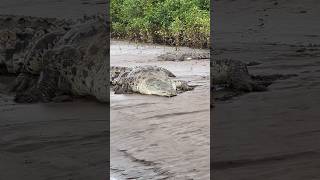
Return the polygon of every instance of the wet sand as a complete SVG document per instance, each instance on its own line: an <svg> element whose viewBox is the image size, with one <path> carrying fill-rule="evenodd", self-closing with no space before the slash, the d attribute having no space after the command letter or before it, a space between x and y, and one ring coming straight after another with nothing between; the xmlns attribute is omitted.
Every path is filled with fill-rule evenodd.
<svg viewBox="0 0 320 180"><path fill-rule="evenodd" d="M178 79L190 81L190 84L200 85L195 90L183 93L171 98L135 94L125 95L116 95L111 92L111 119L110 126L111 150L110 154L111 158L111 175L120 179L132 178L133 179L209 179L209 156L210 138L209 134L210 130L209 87L209 60L200 60L181 62L160 62L156 60L157 56L165 52L174 51L174 48L163 46L130 43L119 41L111 41L111 65L129 66L144 65L155 65L164 67L176 74ZM202 51L185 48L178 48L182 51Z"/></svg>
<svg viewBox="0 0 320 180"><path fill-rule="evenodd" d="M249 67L249 71L254 74L297 74L298 76L283 80L279 80L272 84L266 92L251 93L234 98L228 101L215 102L213 128L213 174L215 179L222 180L244 179L249 180L284 180L319 179L320 151L319 139L320 115L319 111L320 105L320 26L318 22L320 2L312 0L302 1L294 0L286 1L282 0L274 1L232 1L223 0L215 2L215 11L214 15L215 23L215 57L226 57L241 60L245 62L256 61L263 63L256 66Z"/></svg>
<svg viewBox="0 0 320 180"><path fill-rule="evenodd" d="M94 179L103 179L107 176L108 170L105 165L109 163L107 158L100 158L108 156L108 148L106 144L108 140L108 135L107 126L109 122L107 117L107 106L98 102L85 99L78 99L73 102L63 103L58 103L18 104L13 101L13 95L9 95L0 93L0 175L0 179L8 179L17 180L22 179L26 180L47 179L57 180L66 179L77 179L81 180ZM8 82L12 81L15 77L8 77L0 76L0 92L3 92L6 87Z"/></svg>
<svg viewBox="0 0 320 180"><path fill-rule="evenodd" d="M108 115L107 106L92 100L79 99L73 102L64 103L32 104L17 104L13 102L13 97L0 92L0 180L35 180L39 179L44 180L60 180L73 179L77 180L100 179L106 179L107 175L109 171L107 167L108 161L108 147L106 143L108 140ZM79 18L86 14L94 14L101 11L107 6L100 1L90 1L89 3L79 0L20 0L14 1L0 0L0 14L6 14L66 18ZM0 76L0 89L3 89L12 78Z"/></svg>

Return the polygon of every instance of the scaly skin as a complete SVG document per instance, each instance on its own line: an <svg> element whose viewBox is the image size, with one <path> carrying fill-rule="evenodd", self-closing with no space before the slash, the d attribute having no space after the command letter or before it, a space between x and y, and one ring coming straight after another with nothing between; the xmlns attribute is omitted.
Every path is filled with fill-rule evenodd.
<svg viewBox="0 0 320 180"><path fill-rule="evenodd" d="M56 18L45 18L24 16L8 15L0 15L0 66L5 67L0 74L8 73L15 74L20 73L22 69L23 61L25 55L28 51L34 42L42 36L48 33L56 31L63 31L67 30L72 23L68 21L55 19Z"/></svg>
<svg viewBox="0 0 320 180"><path fill-rule="evenodd" d="M154 66L139 66L134 68L118 67L111 67L111 83L114 87L115 94L132 93L136 93L152 95L165 96L169 97L176 96L178 93L194 89L193 87L188 85L185 81L174 80L175 75L171 72L166 69L160 67Z"/></svg>
<svg viewBox="0 0 320 180"><path fill-rule="evenodd" d="M77 96L93 96L102 102L108 101L109 96L108 89L109 85L107 61L108 50L107 45L108 35L106 25L100 20L92 20L81 24L73 26L72 29L65 33L53 33L45 35L39 40L35 44L29 53L32 56L25 56L31 58L26 58L24 64L24 72L27 76L39 74L38 83L31 87L27 87L24 92L21 91L17 93L15 100L18 102L25 102L50 101L57 97L60 94L71 94ZM55 41L54 46L48 49L48 44ZM21 81L16 84L20 84L24 81Z"/></svg>
<svg viewBox="0 0 320 180"><path fill-rule="evenodd" d="M270 83L271 82L261 81L257 80L253 78L253 76L249 74L246 64L240 61L229 59L215 59L212 61L211 74L212 79L214 87L215 86L223 86L234 91L245 92L259 91L263 91L267 89L266 88Z"/></svg>
<svg viewBox="0 0 320 180"><path fill-rule="evenodd" d="M205 53L183 53L179 52L175 53L169 52L170 53L166 53L159 56L156 58L160 61L184 61L193 60L210 59L210 54L209 52Z"/></svg>

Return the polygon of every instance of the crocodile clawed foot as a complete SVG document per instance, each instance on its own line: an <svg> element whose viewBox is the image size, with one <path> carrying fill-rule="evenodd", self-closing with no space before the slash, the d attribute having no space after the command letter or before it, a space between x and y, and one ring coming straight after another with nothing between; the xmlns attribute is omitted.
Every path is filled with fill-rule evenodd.
<svg viewBox="0 0 320 180"><path fill-rule="evenodd" d="M115 94L132 94L132 91L128 90L128 88L121 87L123 86L121 85L115 85L113 88Z"/></svg>
<svg viewBox="0 0 320 180"><path fill-rule="evenodd" d="M8 91L11 92L18 92L16 93L24 92L31 88L32 87L36 84L36 78L31 75L30 75L26 73L22 73L18 75L18 76L13 83L9 86Z"/></svg>

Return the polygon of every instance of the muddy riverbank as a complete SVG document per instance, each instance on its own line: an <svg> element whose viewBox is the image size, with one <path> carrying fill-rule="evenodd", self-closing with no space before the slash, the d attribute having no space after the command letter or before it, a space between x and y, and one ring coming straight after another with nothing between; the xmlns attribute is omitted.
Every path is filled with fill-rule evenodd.
<svg viewBox="0 0 320 180"><path fill-rule="evenodd" d="M297 76L275 82L269 87L269 91L246 94L227 101L215 102L213 128L213 172L214 178L218 180L235 179L258 180L273 179L289 179L293 180L308 179L320 179L318 168L320 163L320 147L318 141L320 137L318 131L320 126L319 117L320 98L319 94L320 84L320 50L319 46L320 42L319 35L320 26L317 22L319 2L310 0L302 2L297 0L286 1L282 0L274 1L215 1L215 57L220 58L226 57L241 60L245 62L256 61L262 64L248 68L252 74L297 74Z"/></svg>
<svg viewBox="0 0 320 180"><path fill-rule="evenodd" d="M182 79L187 81L191 84L200 85L195 90L186 92L171 98L133 94L127 95L116 95L111 92L111 120L110 124L111 132L111 174L119 178L154 179L209 179L209 156L210 138L209 134L210 130L209 87L209 60L194 60L182 62L162 61L157 61L157 56L167 52L175 52L174 48L164 46L150 45L146 44L144 45L119 41L111 41L111 65L127 66L146 65L156 65L166 68L177 75L177 79ZM202 52L207 50L194 50L187 48L179 48L179 51L190 52Z"/></svg>

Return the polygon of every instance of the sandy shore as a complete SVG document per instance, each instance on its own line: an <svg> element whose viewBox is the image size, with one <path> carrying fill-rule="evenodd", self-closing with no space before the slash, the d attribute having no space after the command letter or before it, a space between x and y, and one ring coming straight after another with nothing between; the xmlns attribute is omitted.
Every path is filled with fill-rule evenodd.
<svg viewBox="0 0 320 180"><path fill-rule="evenodd" d="M320 151L319 139L320 115L319 111L320 103L319 91L320 87L320 26L318 22L320 2L311 0L303 1L294 0L286 1L282 0L274 1L232 1L222 0L215 2L215 11L214 15L215 23L215 57L225 57L237 59L245 62L256 61L263 63L257 66L250 67L249 71L254 74L297 74L297 77L277 81L269 87L269 91L265 92L247 94L224 102L216 102L214 111L213 132L213 167L213 175L216 180L230 180L235 179L258 180L284 180L319 179Z"/></svg>
<svg viewBox="0 0 320 180"><path fill-rule="evenodd" d="M157 56L165 52L174 51L174 48L164 46L146 45L137 44L118 41L112 41L111 46L111 65L129 66L142 65L155 65L164 67L176 74L178 79L183 79L188 81L192 84L200 85L195 90L183 93L175 97L171 98L141 95L119 95L111 94L111 120L110 124L111 132L111 150L110 154L111 158L111 174L120 179L130 178L137 179L209 179L209 152L210 138L209 134L210 130L209 126L210 122L209 95L209 61L167 62L160 62L156 60ZM180 48L180 51L202 51L185 48Z"/></svg>

